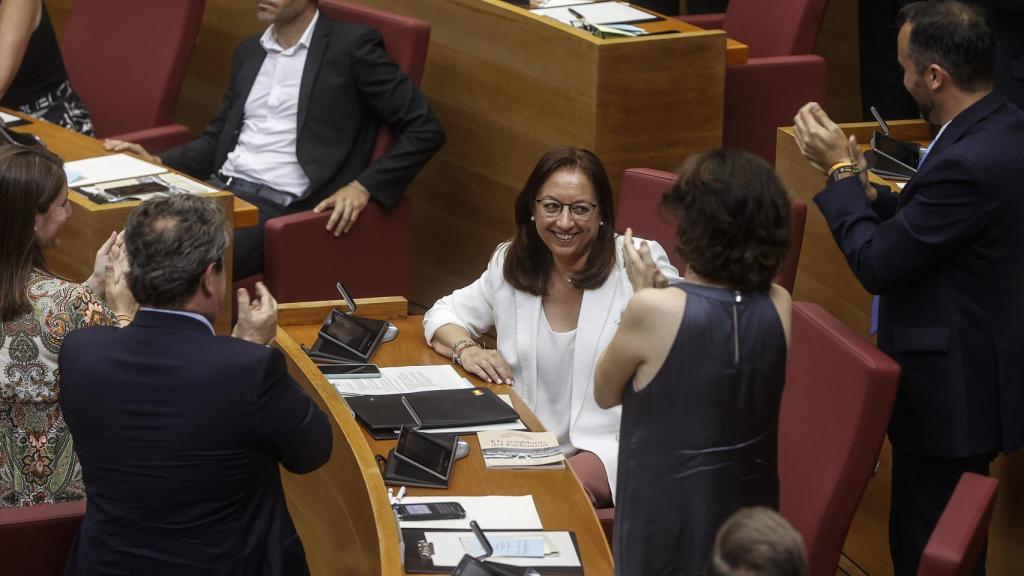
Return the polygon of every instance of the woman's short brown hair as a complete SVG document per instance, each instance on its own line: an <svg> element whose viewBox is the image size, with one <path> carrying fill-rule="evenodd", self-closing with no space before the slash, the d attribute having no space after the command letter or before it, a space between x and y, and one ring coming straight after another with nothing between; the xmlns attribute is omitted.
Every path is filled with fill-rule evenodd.
<svg viewBox="0 0 1024 576"><path fill-rule="evenodd" d="M604 167L599 158L591 151L572 147L556 147L547 153L539 160L515 201L515 219L517 232L510 245L504 262L503 273L507 282L517 289L539 296L546 295L549 275L553 262L551 253L540 237L532 220L534 203L541 188L553 174L561 170L577 171L586 177L595 190L601 224L589 251L585 268L572 276L573 286L583 289L592 289L600 287L608 277L616 262L614 232L614 203L610 183Z"/></svg>
<svg viewBox="0 0 1024 576"><path fill-rule="evenodd" d="M705 573L706 576L807 576L808 570L802 538L790 524L777 513L765 506L738 509L718 530Z"/></svg>
<svg viewBox="0 0 1024 576"><path fill-rule="evenodd" d="M740 290L766 290L784 260L789 242L789 201L785 190L769 165L746 151L720 149L690 156L684 163L675 186L662 197L661 208L677 219L677 252L691 269L709 281Z"/></svg>
<svg viewBox="0 0 1024 576"><path fill-rule="evenodd" d="M46 212L67 185L62 160L44 149L17 145L0 146L0 248L0 320L7 321L19 315L30 312L31 308L25 292L29 276L33 269L48 271L44 252L35 235L35 216Z"/></svg>

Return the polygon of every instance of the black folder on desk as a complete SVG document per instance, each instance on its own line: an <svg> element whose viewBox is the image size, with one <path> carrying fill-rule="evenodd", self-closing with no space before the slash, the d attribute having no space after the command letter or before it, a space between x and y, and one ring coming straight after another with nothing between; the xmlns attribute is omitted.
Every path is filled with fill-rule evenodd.
<svg viewBox="0 0 1024 576"><path fill-rule="evenodd" d="M424 532L462 532L466 534L472 534L472 530L466 529L401 528L402 540L404 544L404 567L406 572L413 573L419 573L450 574L456 566L435 565L432 560L431 547L425 539ZM542 576L583 576L584 572L581 566L544 566L532 568ZM488 561L484 563L493 569L493 573L512 576L524 573L524 568L517 566ZM576 557L582 559L577 538L574 532L568 531L575 549ZM486 530L491 534L503 532L535 532L542 535L545 531L540 530L534 531L528 530Z"/></svg>
<svg viewBox="0 0 1024 576"><path fill-rule="evenodd" d="M400 394L348 397L344 398L357 418L376 439L396 438L399 430L405 426L427 431L431 429L506 423L518 421L519 414L488 388L464 388L462 389L440 390Z"/></svg>

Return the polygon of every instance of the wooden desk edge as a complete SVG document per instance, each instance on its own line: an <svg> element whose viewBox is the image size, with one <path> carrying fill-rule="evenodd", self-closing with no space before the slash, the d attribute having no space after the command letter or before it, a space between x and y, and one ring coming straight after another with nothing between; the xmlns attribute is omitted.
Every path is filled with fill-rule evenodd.
<svg viewBox="0 0 1024 576"><path fill-rule="evenodd" d="M372 514L377 531L376 535L380 562L381 574L402 574L401 561L398 551L399 534L397 525L375 456L363 438L362 430L349 408L299 346L284 329L279 327L275 344L295 366L317 393L331 419L337 423L346 441L355 455L359 470L369 496Z"/></svg>
<svg viewBox="0 0 1024 576"><path fill-rule="evenodd" d="M328 300L291 303L282 303L278 305L278 326L309 325L316 325L321 324L332 309L347 310L348 306L344 300ZM387 320L406 318L408 311L408 302L403 296L383 297L355 299L358 315L362 317Z"/></svg>
<svg viewBox="0 0 1024 576"><path fill-rule="evenodd" d="M593 44L605 44L643 42L663 39L665 32L661 31L634 37L629 37L602 39L597 37L590 33L548 17L536 14L529 9L501 0L479 0L487 4L501 9L520 14L532 20L562 29ZM675 33L682 37L691 37L707 35L725 35L725 31L716 29L706 30L683 21L641 7L643 11L656 15L677 26ZM741 42L726 38L726 65L741 64L747 62L749 55L749 48Z"/></svg>

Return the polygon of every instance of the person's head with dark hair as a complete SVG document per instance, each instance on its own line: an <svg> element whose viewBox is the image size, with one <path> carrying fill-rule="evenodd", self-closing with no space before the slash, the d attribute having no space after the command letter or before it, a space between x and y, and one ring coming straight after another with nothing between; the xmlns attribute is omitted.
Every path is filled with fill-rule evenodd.
<svg viewBox="0 0 1024 576"><path fill-rule="evenodd" d="M610 182L603 165L594 153L584 149L569 147L557 147L544 155L537 163L515 201L516 234L504 263L504 277L514 288L536 295L546 295L550 276L555 273L565 274L565 279L579 289L593 289L601 286L608 277L615 263L614 205Z"/></svg>
<svg viewBox="0 0 1024 576"><path fill-rule="evenodd" d="M47 271L44 250L56 244L60 229L71 213L65 174L62 168L63 162L56 156L41 148L11 145L0 147L0 248L0 320L6 321L31 310L25 291L32 270Z"/></svg>
<svg viewBox="0 0 1024 576"><path fill-rule="evenodd" d="M980 7L955 0L939 0L931 2L915 2L904 7L900 13L902 25L898 38L898 60L904 71L904 85L919 106L923 118L934 124L943 124L954 116L944 109L953 107L945 104L943 99L956 98L959 93L971 94L986 93L991 90L995 71L996 39Z"/></svg>
<svg viewBox="0 0 1024 576"><path fill-rule="evenodd" d="M690 156L684 163L675 186L662 197L662 209L677 220L677 252L688 264L690 270L709 282L738 290L767 290L784 260L789 242L789 201L785 190L770 166L759 158L745 151L720 149Z"/></svg>
<svg viewBox="0 0 1024 576"><path fill-rule="evenodd" d="M228 246L226 222L222 209L214 200L192 195L172 195L143 202L129 216L125 229L125 243L130 263L128 282L131 291L141 306L169 309L185 309L197 312L214 321L225 291L223 268L223 259Z"/></svg>
<svg viewBox="0 0 1024 576"><path fill-rule="evenodd" d="M802 538L787 521L771 509L763 507L752 507L738 510L718 530L704 576L807 576L808 570Z"/></svg>

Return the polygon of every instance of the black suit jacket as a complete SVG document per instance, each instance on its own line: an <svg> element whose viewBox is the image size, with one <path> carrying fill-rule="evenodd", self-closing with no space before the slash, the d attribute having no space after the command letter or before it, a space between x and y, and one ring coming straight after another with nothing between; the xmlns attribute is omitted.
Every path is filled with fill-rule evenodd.
<svg viewBox="0 0 1024 576"><path fill-rule="evenodd" d="M937 457L962 457L1015 449L1024 444L1024 188L1019 174L1024 164L1024 114L994 91L954 118L936 142L919 171L899 195L881 188L877 200L870 206L857 179L848 178L828 186L814 198L855 275L867 290L880 295L878 346L902 366L902 375L889 433L894 447L905 452Z"/></svg>
<svg viewBox="0 0 1024 576"><path fill-rule="evenodd" d="M276 575L308 573L303 549L286 508L278 464L297 474L315 470L329 459L333 434L326 416L288 374L281 351L232 338L212 335L208 327L194 318L141 310L130 327L85 329L68 334L58 360L62 381L61 406L81 462L88 500L85 517L67 563L66 574L143 574Z"/></svg>
<svg viewBox="0 0 1024 576"><path fill-rule="evenodd" d="M422 93L388 56L379 33L367 26L333 21L321 13L313 32L300 85L297 121L297 159L310 181L310 192L303 200L289 207L289 212L308 209L343 186L357 180L370 191L373 197L388 208L395 204L421 168L445 142L444 132ZM236 50L228 89L214 118L197 139L163 153L160 157L166 165L205 180L218 171L237 143L243 122L245 103L266 56L257 35L242 42ZM382 120L396 131L396 141L385 155L370 165L371 154Z"/></svg>

